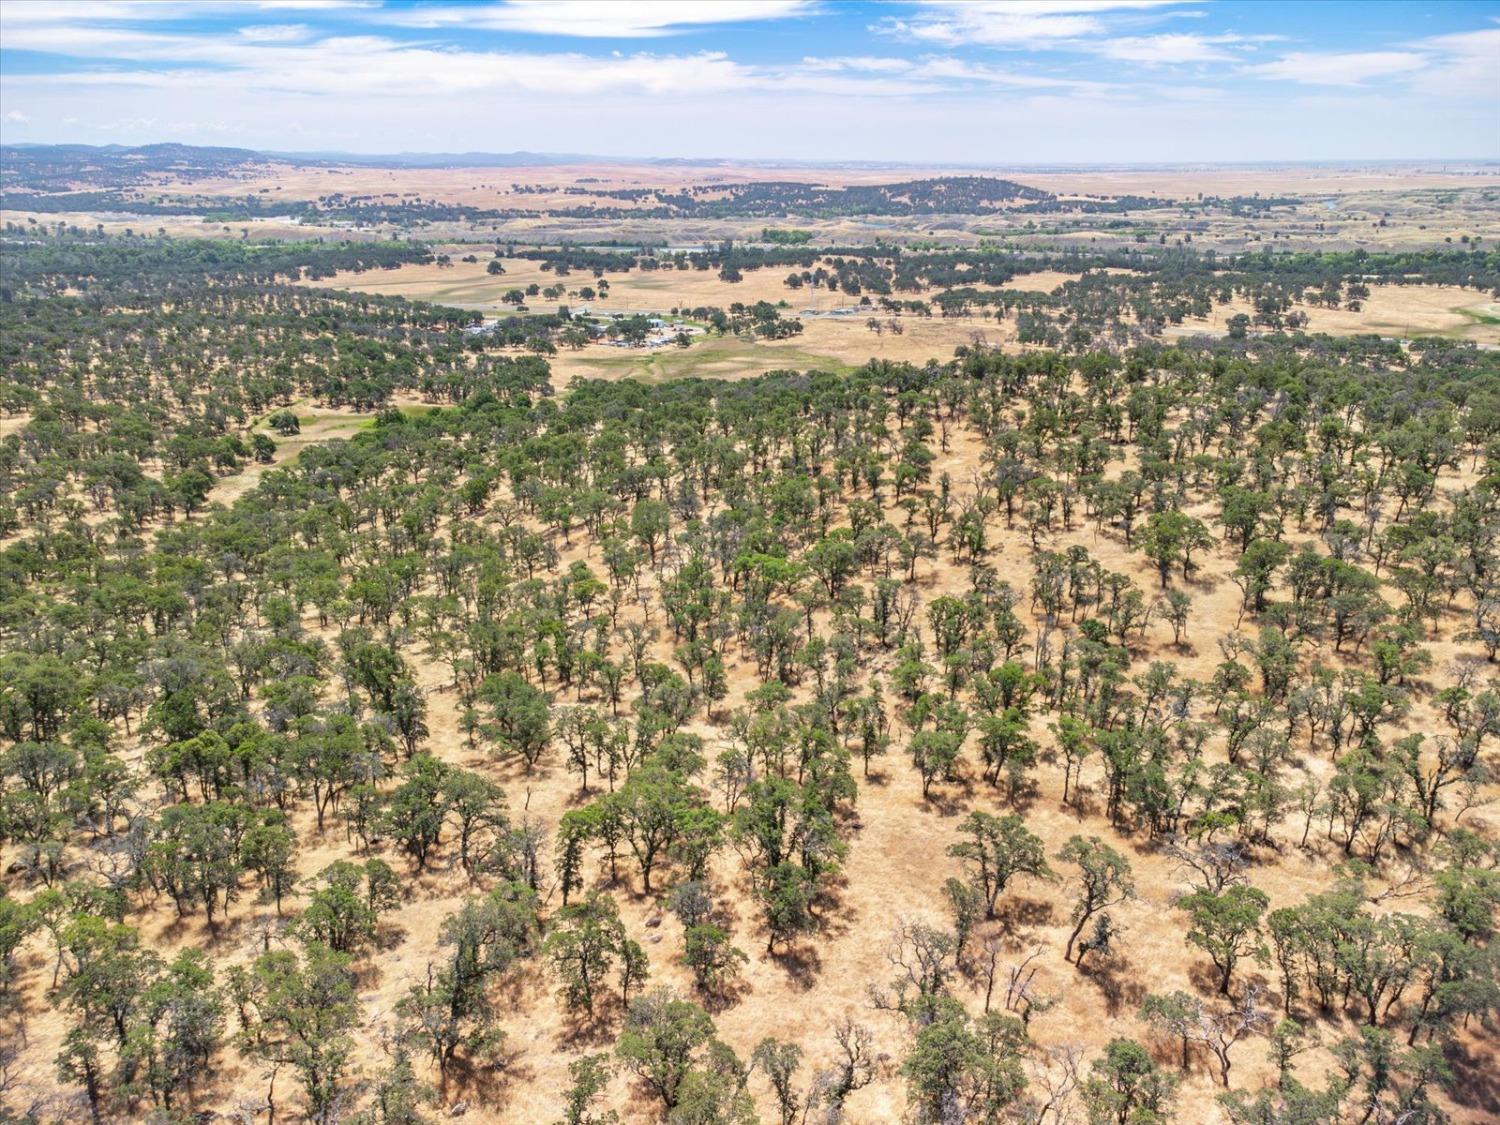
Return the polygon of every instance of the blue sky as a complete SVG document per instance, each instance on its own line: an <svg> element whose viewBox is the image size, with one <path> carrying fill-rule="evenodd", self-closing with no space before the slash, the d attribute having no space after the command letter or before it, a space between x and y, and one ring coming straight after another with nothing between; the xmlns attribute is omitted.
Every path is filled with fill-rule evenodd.
<svg viewBox="0 0 1500 1125"><path fill-rule="evenodd" d="M1039 0L842 3L831 0L231 0L211 4L158 0L0 0L0 138L7 142L143 143L166 140L299 151L567 151L615 156L776 158L984 164L1500 158L1500 0L1447 3L1198 3L1173 0Z"/></svg>

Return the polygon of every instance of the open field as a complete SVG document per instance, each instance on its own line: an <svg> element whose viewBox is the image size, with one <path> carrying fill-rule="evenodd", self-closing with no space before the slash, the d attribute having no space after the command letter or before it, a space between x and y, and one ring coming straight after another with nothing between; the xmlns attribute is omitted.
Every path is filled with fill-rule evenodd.
<svg viewBox="0 0 1500 1125"><path fill-rule="evenodd" d="M1358 313L1342 309L1308 308L1307 332L1342 336L1369 334L1400 338L1436 336L1469 341L1488 347L1500 347L1500 303L1475 292L1451 287L1411 285L1374 287ZM1176 336L1201 331L1225 332L1230 316L1253 311L1245 302L1235 301L1215 309L1211 318L1195 319L1170 329Z"/></svg>
<svg viewBox="0 0 1500 1125"><path fill-rule="evenodd" d="M489 207L545 208L614 199L588 195L589 189L680 188L692 185L790 180L845 186L952 175L994 175L1069 195L1126 194L1184 199L1198 195L1302 194L1337 195L1370 192L1500 187L1500 169L1489 163L1309 165L1084 168L896 166L859 168L753 165L718 162L710 164L675 163L671 165L616 163L483 168L384 168L269 165L222 178L157 177L156 185L164 190L228 197L267 193L274 198L305 199L332 193L421 197L426 200ZM538 195L516 191L516 185L581 189L578 195Z"/></svg>
<svg viewBox="0 0 1500 1125"><path fill-rule="evenodd" d="M230 505L257 485L266 472L289 465L307 448L330 441L347 440L370 426L373 420L370 415L322 409L304 399L289 404L286 408L299 417L300 428L298 434L283 436L275 433L262 419L246 429L246 435L260 433L272 438L277 446L269 464L251 460L236 474L218 478L209 498L212 502Z"/></svg>
<svg viewBox="0 0 1500 1125"><path fill-rule="evenodd" d="M972 342L977 332L990 344L1017 349L1015 320L997 321L979 317L898 316L904 334L874 336L863 313L840 318L806 317L804 333L790 341L769 341L750 346L696 344L679 358L644 357L595 344L574 355L565 351L556 358L556 368L566 377L595 370L615 374L670 370L691 373L701 361L704 374L748 374L790 365L789 358L798 352L854 366L874 356L919 362ZM1474 290L1437 286L1374 286L1359 312L1309 307L1307 332L1344 336L1371 333L1402 338L1439 335L1489 346L1500 345L1495 302ZM609 300L591 302L593 310L656 311L763 301L788 303L787 315L849 307L856 299L822 290L789 290L783 283L784 271L766 269L747 272L742 283L724 282L708 271L658 270L611 274ZM312 284L324 288L343 288L445 304L488 313L502 312L504 292L531 284L552 285L559 280L528 259L504 259L505 275L488 276L485 262L403 266L398 269L330 278ZM1216 307L1209 318L1190 318L1169 328L1169 335L1225 334L1230 316L1252 310L1240 300ZM1003 286L1013 290L1051 292L1078 276L1051 271L1020 276ZM565 279L573 292L594 279L575 276ZM931 299L935 291L902 294L904 298ZM532 297L539 312L552 306ZM892 319L876 310L870 310L880 320Z"/></svg>
<svg viewBox="0 0 1500 1125"><path fill-rule="evenodd" d="M387 205L411 203L539 212L534 218L422 221L423 237L481 242L491 239L585 242L618 238L660 244L695 244L729 237L748 241L779 220L635 218L643 203L598 192L656 190L676 193L693 186L789 181L847 187L944 176L1000 176L1068 198L1134 196L1150 200L1178 200L1187 206L1125 212L1126 228L1113 222L1122 215L1020 215L1004 207L980 215L789 217L825 244L857 244L879 237L898 242L932 239L966 246L997 235L1027 246L1084 242L1095 245L1130 244L1137 233L1178 239L1188 231L1199 246L1236 250L1266 242L1320 249L1428 247L1466 235L1500 242L1500 168L1490 163L973 169L933 167L810 168L722 163L660 165L619 163L502 168L383 168L274 164L248 165L232 174L196 178L160 173L142 191L232 201L251 196L263 206L344 196ZM0 221L67 223L110 231L163 229L177 237L211 237L248 231L255 237L369 237L403 232L392 222L358 228L347 222L289 222L274 215L226 224L168 215L123 216L98 211L27 213L12 194ZM1197 199L1296 196L1298 201L1265 214L1192 209ZM611 219L583 219L554 213L578 207L606 208L623 213Z"/></svg>

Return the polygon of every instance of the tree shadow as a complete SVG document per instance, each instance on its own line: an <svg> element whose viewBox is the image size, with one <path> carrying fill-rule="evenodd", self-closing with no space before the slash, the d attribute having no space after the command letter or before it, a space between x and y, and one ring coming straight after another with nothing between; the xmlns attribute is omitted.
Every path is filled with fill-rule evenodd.
<svg viewBox="0 0 1500 1125"><path fill-rule="evenodd" d="M957 779L953 781L935 781L933 787L922 800L923 806L944 817L951 817L961 815L967 812L973 803L973 783L967 779Z"/></svg>
<svg viewBox="0 0 1500 1125"><path fill-rule="evenodd" d="M1179 1038L1164 1031L1156 1030L1144 1037L1144 1044L1153 1061L1165 1070L1171 1070L1184 1077L1192 1075L1197 1068L1194 1065L1198 1051L1196 1045L1190 1045L1187 1057L1188 1065L1184 1070L1182 1044Z"/></svg>
<svg viewBox="0 0 1500 1125"><path fill-rule="evenodd" d="M741 974L737 974L731 979L721 982L719 986L711 989L695 988L695 993L700 999L705 1010L716 1015L732 1007L754 992L753 985Z"/></svg>
<svg viewBox="0 0 1500 1125"><path fill-rule="evenodd" d="M200 911L182 915L176 915L162 928L160 940L162 944L174 946L181 942L187 942L213 949L222 948L240 928L239 924L242 919L238 915L226 921L222 916L217 916L213 923L208 923Z"/></svg>
<svg viewBox="0 0 1500 1125"><path fill-rule="evenodd" d="M1086 819L1097 819L1102 817L1102 804L1096 800L1089 786L1076 786L1069 802L1059 803L1058 810L1072 813L1077 821L1081 822Z"/></svg>
<svg viewBox="0 0 1500 1125"><path fill-rule="evenodd" d="M1183 585L1187 586L1196 592L1206 595L1210 595L1222 584L1223 580L1212 572L1202 567L1195 567L1191 576L1183 580Z"/></svg>
<svg viewBox="0 0 1500 1125"><path fill-rule="evenodd" d="M1147 990L1136 974L1131 973L1129 965L1118 959L1113 958L1098 960L1086 958L1085 963L1077 969L1078 974L1095 985L1103 996L1109 1016L1117 1016L1124 1010L1134 1011L1145 997Z"/></svg>
<svg viewBox="0 0 1500 1125"><path fill-rule="evenodd" d="M628 1091L624 1121L655 1121L664 1119L664 1107L661 1099L643 1078L639 1077L635 1071L627 1069L625 1073L628 1083Z"/></svg>
<svg viewBox="0 0 1500 1125"><path fill-rule="evenodd" d="M1444 1056L1454 1071L1455 1080L1447 1089L1448 1096L1458 1105L1481 1112L1481 1116L1492 1119L1500 1117L1500 1067L1495 1066L1495 1053L1472 1049L1470 1045L1454 1040L1444 1049Z"/></svg>
<svg viewBox="0 0 1500 1125"><path fill-rule="evenodd" d="M377 990L385 975L380 966L370 959L366 958L357 958L351 966L350 970L352 982L356 991L360 993L372 993Z"/></svg>
<svg viewBox="0 0 1500 1125"><path fill-rule="evenodd" d="M387 919L378 923L376 927L374 943L377 948L383 951L387 951L397 948L406 938L408 930L397 922Z"/></svg>
<svg viewBox="0 0 1500 1125"><path fill-rule="evenodd" d="M522 1050L507 1040L498 1047L488 1059L476 1059L459 1056L449 1064L445 1093L450 1107L461 1101L477 1101L488 1111L501 1111L508 1100L512 1083L525 1084L535 1077L533 1067L520 1062ZM456 1093L467 1096L453 1097ZM445 1116L451 1116L451 1108Z"/></svg>
<svg viewBox="0 0 1500 1125"><path fill-rule="evenodd" d="M1026 816L1032 809L1040 797L1040 790L1037 784L1031 780L1027 780L1013 790L1007 785L1004 800L1008 808L1017 815Z"/></svg>
<svg viewBox="0 0 1500 1125"><path fill-rule="evenodd" d="M555 1041L559 1047L570 1050L596 1049L612 1043L614 1039L615 1016L623 1011L623 1005L617 996L597 997L594 1012L571 1013L565 1011L561 1027Z"/></svg>
<svg viewBox="0 0 1500 1125"><path fill-rule="evenodd" d="M1188 965L1186 974L1191 985L1199 993L1213 997L1219 997L1219 970L1211 964L1196 959Z"/></svg>
<svg viewBox="0 0 1500 1125"><path fill-rule="evenodd" d="M1032 899L1017 895L1005 895L997 904L995 918L1007 936L1017 936L1022 927L1037 927L1051 924L1055 915L1054 905L1042 899Z"/></svg>
<svg viewBox="0 0 1500 1125"><path fill-rule="evenodd" d="M805 942L794 945L784 945L780 950L767 954L768 959L782 969L792 981L804 990L809 990L815 985L822 968L822 960L815 945L811 942Z"/></svg>

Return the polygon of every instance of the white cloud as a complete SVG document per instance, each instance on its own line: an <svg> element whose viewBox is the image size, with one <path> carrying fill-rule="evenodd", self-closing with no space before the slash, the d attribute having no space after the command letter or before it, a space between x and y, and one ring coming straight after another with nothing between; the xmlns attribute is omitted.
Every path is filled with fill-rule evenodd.
<svg viewBox="0 0 1500 1125"><path fill-rule="evenodd" d="M4 116L4 121L17 124L26 124L30 122L30 117L22 111L16 110L10 110Z"/></svg>
<svg viewBox="0 0 1500 1125"><path fill-rule="evenodd" d="M93 28L33 29L19 37L27 49L45 50L66 45L74 55L110 59L131 58L142 64L131 70L86 70L53 75L20 75L9 80L15 86L140 87L192 91L212 88L388 98L447 93L510 92L573 101L604 94L687 96L754 90L866 96L921 95L945 89L915 66L896 76L843 72L839 68L754 66L736 62L725 53L588 55L574 52L542 53L458 50L371 36L332 37L309 43L255 43L237 39L160 35ZM187 63L193 66L153 67L157 63Z"/></svg>
<svg viewBox="0 0 1500 1125"><path fill-rule="evenodd" d="M1075 79L1066 76L1023 73L972 63L950 56L926 56L914 59L896 57L832 56L803 58L798 69L810 73L849 73L897 76L925 83L941 84L933 88L945 88L952 84L973 85L1022 89L1065 89L1083 93L1096 93L1115 88L1109 83Z"/></svg>
<svg viewBox="0 0 1500 1125"><path fill-rule="evenodd" d="M37 3L14 0L0 4L0 20L5 24L53 24L74 21L97 21L148 20L156 18L173 18L183 13L181 5L169 3L152 3L141 0L53 0L49 3Z"/></svg>
<svg viewBox="0 0 1500 1125"><path fill-rule="evenodd" d="M980 88L999 90L1052 89L1088 93L1107 89L1106 84L1060 76L1014 72L940 56L914 58L817 58L782 64L739 62L725 52L599 54L466 49L373 35L333 36L309 40L304 25L240 27L232 34L192 34L86 23L36 24L7 28L6 42L9 48L63 54L82 60L129 61L133 66L14 76L14 86L136 87L189 92L209 88L272 90L308 95L407 97L429 93L504 91L572 101L606 93L689 96L738 91L880 97L926 96Z"/></svg>
<svg viewBox="0 0 1500 1125"><path fill-rule="evenodd" d="M1439 57L1431 68L1415 76L1414 87L1439 97L1484 97L1494 104L1500 103L1500 26L1470 32L1445 35L1422 40L1412 46L1436 52Z"/></svg>
<svg viewBox="0 0 1500 1125"><path fill-rule="evenodd" d="M1242 73L1303 84L1325 86L1358 86L1372 79L1397 77L1418 71L1429 65L1429 56L1411 51L1370 51L1363 52L1326 53L1292 52L1274 61L1243 67Z"/></svg>
<svg viewBox="0 0 1500 1125"><path fill-rule="evenodd" d="M951 46L979 45L1016 48L1046 46L1103 34L1108 28L1101 16L1169 7L1183 0L928 0L923 13L909 20L890 19L875 29L922 41Z"/></svg>
<svg viewBox="0 0 1500 1125"><path fill-rule="evenodd" d="M252 0L256 8L263 10L289 10L314 11L348 9L368 9L381 7L381 0Z"/></svg>
<svg viewBox="0 0 1500 1125"><path fill-rule="evenodd" d="M44 25L51 26L145 23L192 18L237 18L261 12L284 11L318 12L345 9L374 9L380 7L382 0L219 0L212 4L183 0L34 0L0 0L0 25L8 30L15 27Z"/></svg>
<svg viewBox="0 0 1500 1125"><path fill-rule="evenodd" d="M293 24L291 25L252 25L239 28L238 33L241 38L254 42L288 42L306 39L311 31L305 24Z"/></svg>
<svg viewBox="0 0 1500 1125"><path fill-rule="evenodd" d="M1443 35L1419 40L1416 45L1433 50L1458 55L1482 57L1492 62L1500 61L1500 27L1491 27L1473 31Z"/></svg>
<svg viewBox="0 0 1500 1125"><path fill-rule="evenodd" d="M889 73L908 72L914 64L912 60L905 58L869 56L842 56L826 57L806 56L801 61L801 65L808 70L819 71L845 71Z"/></svg>
<svg viewBox="0 0 1500 1125"><path fill-rule="evenodd" d="M925 58L912 72L916 75L929 78L962 81L1022 89L1065 89L1080 93L1101 93L1115 88L1111 83L1074 79L1062 76L1022 73L969 63L954 57Z"/></svg>
<svg viewBox="0 0 1500 1125"><path fill-rule="evenodd" d="M809 14L816 10L811 0L680 0L569 0L565 4L549 0L511 0L501 3L421 7L384 13L383 18L389 23L422 28L448 27L591 38L648 38L678 33L694 28L717 24L779 19Z"/></svg>
<svg viewBox="0 0 1500 1125"><path fill-rule="evenodd" d="M1153 66L1222 61L1229 61L1237 57L1225 47L1242 42L1241 37L1230 34L1214 36L1185 33L1172 33L1141 37L1123 37L1106 40L1094 49L1107 58Z"/></svg>
<svg viewBox="0 0 1500 1125"><path fill-rule="evenodd" d="M1493 105L1500 101L1500 26L1419 39L1388 50L1361 52L1291 52L1274 61L1242 68L1241 73L1317 86L1356 87L1377 79L1397 79L1414 91L1440 97L1487 97Z"/></svg>

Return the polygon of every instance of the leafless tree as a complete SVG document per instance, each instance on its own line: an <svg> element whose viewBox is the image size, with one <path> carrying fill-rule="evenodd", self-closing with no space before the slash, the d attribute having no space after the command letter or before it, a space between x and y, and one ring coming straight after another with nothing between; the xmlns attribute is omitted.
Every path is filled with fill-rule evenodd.
<svg viewBox="0 0 1500 1125"><path fill-rule="evenodd" d="M1241 845L1235 841L1231 841L1194 845L1175 840L1168 845L1168 853L1177 861L1178 869L1193 872L1195 888L1214 895L1221 894L1227 886L1244 883L1248 860Z"/></svg>
<svg viewBox="0 0 1500 1125"><path fill-rule="evenodd" d="M1191 1036L1206 1046L1218 1062L1221 1083L1227 1090L1230 1070L1230 1051L1240 1040L1264 1027L1269 1021L1267 1016L1259 1007L1261 986L1254 984L1247 987L1241 1000L1225 1009L1203 1011Z"/></svg>
<svg viewBox="0 0 1500 1125"><path fill-rule="evenodd" d="M1022 1014L1023 1022L1028 1020L1030 1012L1039 998L1035 992L1034 983L1041 966L1034 963L1044 952L1043 947L1038 947L1021 962L1009 968L1005 1005L1008 1010Z"/></svg>
<svg viewBox="0 0 1500 1125"><path fill-rule="evenodd" d="M868 1085L875 1077L874 1036L868 1027L854 1022L847 1014L834 1029L833 1036L842 1057L835 1065L819 1073L815 1078L808 1093L804 1120L815 1120L822 1125L836 1125L843 1120L844 1105L850 1094ZM816 1118L811 1115L818 1110Z"/></svg>
<svg viewBox="0 0 1500 1125"><path fill-rule="evenodd" d="M1074 1095L1079 1083L1079 1069L1083 1052L1077 1044L1049 1048L1038 1057L1034 1056L1028 1060L1032 1089L1040 1092L1032 1101L1034 1112L1028 1119L1039 1125L1069 1125L1078 1119Z"/></svg>
<svg viewBox="0 0 1500 1125"><path fill-rule="evenodd" d="M897 921L887 954L887 960L897 970L889 992L876 986L870 988L871 1004L879 1009L899 1011L919 1019L927 1001L945 991L948 978L955 969L956 943L952 933L920 921L904 918Z"/></svg>

